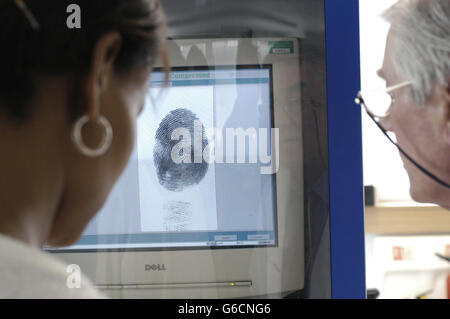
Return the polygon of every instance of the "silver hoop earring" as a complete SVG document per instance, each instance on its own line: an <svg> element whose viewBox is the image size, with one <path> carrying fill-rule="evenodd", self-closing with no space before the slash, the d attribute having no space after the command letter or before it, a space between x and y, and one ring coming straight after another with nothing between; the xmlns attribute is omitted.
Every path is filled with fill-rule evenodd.
<svg viewBox="0 0 450 319"><path fill-rule="evenodd" d="M88 157L97 157L101 156L106 153L109 149L112 143L113 137L113 130L111 125L109 121L105 117L101 115L95 120L97 124L101 125L104 130L102 140L98 148L94 149L89 147L85 145L82 135L82 130L84 126L88 123L90 119L88 115L85 115L78 120L75 124L72 133L72 138L75 145L80 152L84 155Z"/></svg>

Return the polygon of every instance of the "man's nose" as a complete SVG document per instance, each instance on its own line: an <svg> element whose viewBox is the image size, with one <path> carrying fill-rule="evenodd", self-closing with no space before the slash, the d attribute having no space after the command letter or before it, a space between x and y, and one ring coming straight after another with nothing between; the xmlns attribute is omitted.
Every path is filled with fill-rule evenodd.
<svg viewBox="0 0 450 319"><path fill-rule="evenodd" d="M390 115L385 115L387 116L380 117L378 121L381 126L387 131L389 131L393 132L393 130Z"/></svg>

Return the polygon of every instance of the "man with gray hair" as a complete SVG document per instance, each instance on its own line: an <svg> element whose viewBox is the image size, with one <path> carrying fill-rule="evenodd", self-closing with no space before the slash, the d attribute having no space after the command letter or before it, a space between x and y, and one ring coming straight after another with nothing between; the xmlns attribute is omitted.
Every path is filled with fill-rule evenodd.
<svg viewBox="0 0 450 319"><path fill-rule="evenodd" d="M398 148L410 181L410 193L413 199L419 202L435 203L450 210L450 0L400 0L382 15L391 25L387 40L383 66L377 73L385 80L389 97L388 107L384 110L376 110L377 105L369 105L368 99L364 100L364 92L358 94L357 103L362 104L371 117L385 134ZM387 131L394 132L397 143L388 135Z"/></svg>

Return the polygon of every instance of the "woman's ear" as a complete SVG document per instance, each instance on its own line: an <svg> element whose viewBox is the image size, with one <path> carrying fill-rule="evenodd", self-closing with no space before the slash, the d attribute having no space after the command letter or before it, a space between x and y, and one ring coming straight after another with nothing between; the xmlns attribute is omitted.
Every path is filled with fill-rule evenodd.
<svg viewBox="0 0 450 319"><path fill-rule="evenodd" d="M91 67L86 80L86 104L87 111L91 119L95 118L100 113L100 102L102 93L105 91L115 73L114 67L117 55L120 51L122 42L122 36L116 32L111 32L102 36L97 42L94 48L91 63Z"/></svg>

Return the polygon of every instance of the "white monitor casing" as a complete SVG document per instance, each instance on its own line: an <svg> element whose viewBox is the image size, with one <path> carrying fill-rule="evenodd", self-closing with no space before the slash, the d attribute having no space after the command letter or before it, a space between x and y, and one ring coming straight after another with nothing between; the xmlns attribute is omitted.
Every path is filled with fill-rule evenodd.
<svg viewBox="0 0 450 319"><path fill-rule="evenodd" d="M189 39L171 40L168 44L171 66L199 66L200 61L179 59L180 51L185 59L191 47L196 46L204 55L209 66L272 64L273 76L273 89L274 127L279 128L278 169L276 176L276 190L278 247L198 249L176 250L73 252L58 252L56 255L68 263L79 265L83 273L108 295L115 298L232 298L258 296L274 296L302 289L304 285L304 227L302 123L301 105L300 58L299 40L291 38L256 38L242 39L220 38L218 39ZM274 46L273 43L284 43L280 46Z"/></svg>

